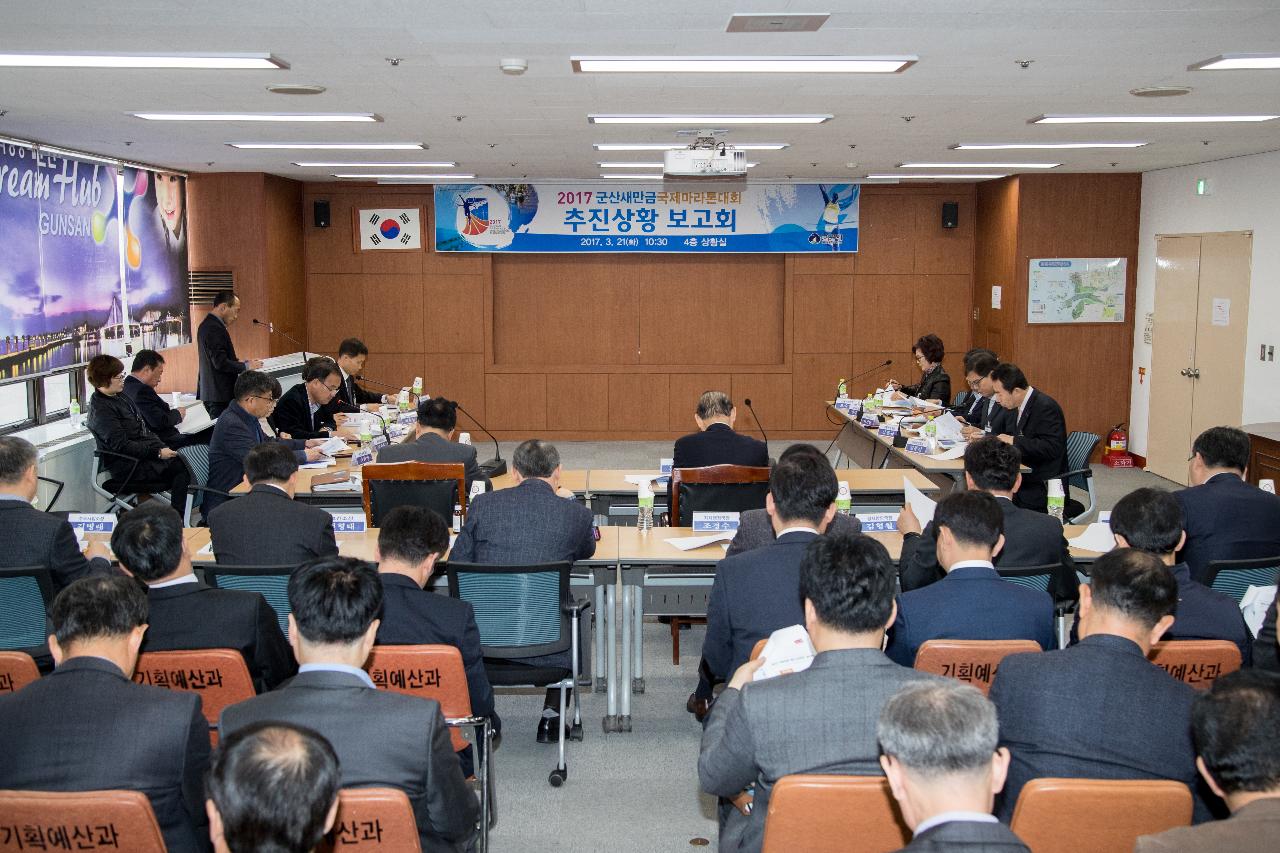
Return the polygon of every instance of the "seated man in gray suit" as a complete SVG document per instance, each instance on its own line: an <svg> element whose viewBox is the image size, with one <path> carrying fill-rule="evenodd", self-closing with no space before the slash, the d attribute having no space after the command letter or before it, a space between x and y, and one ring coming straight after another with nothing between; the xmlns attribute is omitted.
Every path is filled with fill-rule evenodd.
<svg viewBox="0 0 1280 853"><path fill-rule="evenodd" d="M405 792L413 806L424 851L465 850L475 831L479 808L462 774L437 701L378 690L362 667L369 655L380 623L377 617L383 601L382 583L372 565L352 558L328 557L305 563L289 580L289 637L300 665L299 674L277 690L224 709L219 730L224 738L246 726L263 721L279 721L312 728L331 743L340 761L342 787L394 787Z"/></svg>
<svg viewBox="0 0 1280 853"><path fill-rule="evenodd" d="M720 850L760 851L772 785L784 775L814 772L880 776L875 723L885 702L903 685L917 681L941 682L939 677L896 665L881 653L885 632L896 616L894 571L884 546L867 536L812 537L800 565L799 594L803 601L803 620L818 655L806 670L763 681L751 682L763 659L742 663L710 711L703 734L698 769L702 790L725 799L738 796L748 785L755 784L754 801L748 817L722 801Z"/></svg>
<svg viewBox="0 0 1280 853"><path fill-rule="evenodd" d="M386 445L377 454L377 463L393 463L413 461L432 463L463 463L465 467L466 487L469 493L475 480L480 479L488 490L491 483L480 473L477 461L477 452L474 445L455 443L457 419L457 402L438 397L420 402L417 411L417 421L413 438L402 443Z"/></svg>
<svg viewBox="0 0 1280 853"><path fill-rule="evenodd" d="M1007 656L1001 663L989 693L1000 714L1001 742L1013 755L1006 787L997 802L997 816L1009 820L1024 784L1037 778L1166 779L1185 783L1192 791L1196 823L1211 817L1196 789L1196 771L1190 734L1190 714L1195 691L1146 659L1151 647L1173 624L1178 589L1171 572L1154 555L1126 547L1105 554L1093 564L1090 584L1081 585L1077 626L1081 642L1062 650Z"/></svg>
<svg viewBox="0 0 1280 853"><path fill-rule="evenodd" d="M39 791L91 791L121 789L141 792L148 797L168 851L182 853L208 850L202 777L209 761L208 727L198 694L135 684L131 680L147 625L148 607L145 593L135 580L122 576L80 578L58 594L52 608L53 635L48 640L58 669L15 693L0 694L0 789Z"/></svg>
<svg viewBox="0 0 1280 853"><path fill-rule="evenodd" d="M311 559L338 554L331 514L322 509L295 501L299 466L294 451L282 443L269 441L254 446L244 458L244 471L251 488L250 493L222 503L208 515L212 548L217 562L228 565L298 565Z"/></svg>
<svg viewBox="0 0 1280 853"><path fill-rule="evenodd" d="M953 681L907 685L890 699L881 713L876 732L882 753L880 761L906 823L913 828L914 838L900 853L938 853L971 850L975 853L1029 853L1028 847L992 814L994 796L1004 785L1010 758L1008 748L998 747L999 728L994 705L974 687Z"/></svg>
<svg viewBox="0 0 1280 853"><path fill-rule="evenodd" d="M1232 817L1192 828L1181 827L1137 839L1135 853L1228 853L1265 848L1280 832L1280 713L1280 674L1246 669L1218 678L1207 692L1198 693L1192 711L1192 725L1199 773L1214 793L1226 801Z"/></svg>

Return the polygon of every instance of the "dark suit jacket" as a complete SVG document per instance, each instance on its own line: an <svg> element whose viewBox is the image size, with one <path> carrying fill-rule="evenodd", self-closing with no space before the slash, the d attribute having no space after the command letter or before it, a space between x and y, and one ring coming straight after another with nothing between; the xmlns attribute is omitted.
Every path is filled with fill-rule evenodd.
<svg viewBox="0 0 1280 853"><path fill-rule="evenodd" d="M268 440L257 420L241 407L238 402L233 401L215 422L209 448L209 464L208 487L229 493L244 477L243 462L249 451L259 443ZM225 499L212 494L205 494L202 505L203 513L206 519ZM285 445L294 450L296 460L301 464L306 461L304 439L284 440Z"/></svg>
<svg viewBox="0 0 1280 853"><path fill-rule="evenodd" d="M726 552L726 558L773 543L776 539L772 523L765 509L755 509L742 512L739 518L739 526ZM855 534L861 532L861 521L852 513L848 515L837 513L825 532L827 534Z"/></svg>
<svg viewBox="0 0 1280 853"><path fill-rule="evenodd" d="M961 413L967 423L985 430L992 435L1007 434L1013 434L1014 427L1012 421L1016 414L1005 409L992 398L987 398L974 394L969 406Z"/></svg>
<svg viewBox="0 0 1280 853"><path fill-rule="evenodd" d="M953 851L965 851L969 853L1029 853L1029 848L1005 825L997 822L961 821L950 821L930 828L916 837L898 853L949 853Z"/></svg>
<svg viewBox="0 0 1280 853"><path fill-rule="evenodd" d="M1229 819L1216 821L1195 827L1178 827L1155 835L1138 837L1134 853L1239 853L1243 851L1264 849L1269 843L1264 840L1269 837L1274 839L1280 832L1280 798L1270 797L1255 801L1239 809Z"/></svg>
<svg viewBox="0 0 1280 853"><path fill-rule="evenodd" d="M764 442L736 432L726 424L712 423L706 430L686 435L676 440L673 452L673 468L695 468L726 464L766 468L769 464L768 450ZM667 496L670 507L671 486L668 482Z"/></svg>
<svg viewBox="0 0 1280 853"><path fill-rule="evenodd" d="M1280 655L1277 644L1277 604L1278 598L1272 602L1264 617L1264 621L1254 642L1252 658L1255 667L1272 671L1280 672Z"/></svg>
<svg viewBox="0 0 1280 853"><path fill-rule="evenodd" d="M1167 640L1194 640L1198 639L1225 640L1236 644L1241 651L1243 667L1252 665L1252 638L1240 608L1232 597L1192 580L1189 568L1181 563L1174 566L1172 570L1178 585L1178 602L1176 606L1174 626L1163 637Z"/></svg>
<svg viewBox="0 0 1280 853"><path fill-rule="evenodd" d="M461 851L472 836L479 813L478 803L465 782L437 701L373 689L354 675L333 671L302 672L276 690L225 709L220 717L220 733L224 737L247 725L264 720L277 720L310 727L329 740L338 756L343 787L387 786L403 790L412 802L424 851Z"/></svg>
<svg viewBox="0 0 1280 853"><path fill-rule="evenodd" d="M954 569L940 582L899 595L897 618L890 631L886 654L898 664L912 666L920 646L929 639L963 639L970 640L1025 639L1035 641L1046 651L1057 647L1054 625L1054 601L1048 594L1003 580L991 567L966 566Z"/></svg>
<svg viewBox="0 0 1280 853"><path fill-rule="evenodd" d="M480 637L472 605L468 602L422 589L410 578L397 574L380 572L384 593L383 608L376 643L383 645L417 645L442 644L459 648L465 669L472 713L492 717L495 730L501 730L501 722L495 711L493 691L484 668Z"/></svg>
<svg viewBox="0 0 1280 853"><path fill-rule="evenodd" d="M275 612L260 593L210 587L201 581L148 590L149 611L148 628L142 647L142 652L228 648L239 651L244 658L259 692L272 689L297 672L291 649L282 632Z"/></svg>
<svg viewBox="0 0 1280 853"><path fill-rule="evenodd" d="M319 406L313 416L310 411L310 402L304 382L293 386L281 396L269 421L276 431L287 433L294 439L304 439L327 437L327 430L336 430L336 424L332 411L326 406Z"/></svg>
<svg viewBox="0 0 1280 853"><path fill-rule="evenodd" d="M951 393L951 379L940 363L927 374L923 375L921 381L914 385L901 387L901 392L908 395L927 400L936 399L940 400L943 406L950 406L952 398Z"/></svg>
<svg viewBox="0 0 1280 853"><path fill-rule="evenodd" d="M1075 599L1077 595L1075 564L1070 554L1063 527L1055 518L1019 507L1007 499L997 497L1003 513L1005 544L995 561L996 566L1020 568L1059 563L1063 567L1057 588L1050 588L1057 598ZM936 556L936 526L930 521L920 534L905 534L898 566L902 589L906 592L940 580L945 573Z"/></svg>
<svg viewBox="0 0 1280 853"><path fill-rule="evenodd" d="M133 469L133 480L139 483L166 478L167 463L159 459L159 452L168 446L148 428L139 411L125 394L107 395L95 390L90 398L87 426L100 448L127 455L141 460L135 471L132 461L110 456L104 458L104 465L112 477L124 480Z"/></svg>
<svg viewBox="0 0 1280 853"><path fill-rule="evenodd" d="M79 549L74 530L64 517L37 510L24 500L0 500L0 540L6 544L0 551L0 567L7 568L41 566L50 569L55 593L74 581L86 576L110 574L112 570L109 561L99 557L88 561Z"/></svg>
<svg viewBox="0 0 1280 853"><path fill-rule="evenodd" d="M209 844L202 779L210 758L208 728L198 695L133 684L113 663L100 658L80 657L67 660L51 674L12 694L0 695L0 789L67 791L124 789L142 792L149 798L170 853L208 850Z"/></svg>
<svg viewBox="0 0 1280 853"><path fill-rule="evenodd" d="M747 661L756 642L780 628L804 623L803 607L799 592L799 566L806 548L819 535L812 532L792 532L776 539L772 544L723 559L717 566L708 605L708 621L702 655L711 673L727 681L740 665Z"/></svg>
<svg viewBox="0 0 1280 853"><path fill-rule="evenodd" d="M465 563L528 565L585 559L595 552L591 511L576 500L558 497L546 481L528 478L515 487L484 493L469 505L466 520L450 552L450 560Z"/></svg>
<svg viewBox="0 0 1280 853"><path fill-rule="evenodd" d="M488 479L481 475L477 461L477 451L475 446L449 441L434 433L427 432L418 438L403 443L386 445L379 450L376 461L380 463L394 463L412 461L448 464L463 463L465 467L466 487L469 493L474 481L479 478L488 489L490 485Z"/></svg>
<svg viewBox="0 0 1280 853"><path fill-rule="evenodd" d="M181 410L173 408L161 398L154 388L129 374L125 380L123 392L134 404L150 431L171 447L178 447L182 442L183 437L176 427L183 421L184 414Z"/></svg>
<svg viewBox="0 0 1280 853"><path fill-rule="evenodd" d="M227 325L215 315L209 313L198 327L197 342L199 365L197 396L199 400L225 403L234 399L233 389L236 377L247 369L246 364L237 357Z"/></svg>
<svg viewBox="0 0 1280 853"><path fill-rule="evenodd" d="M759 851L772 787L778 779L788 774L823 773L882 776L875 724L884 705L902 686L922 681L942 681L939 677L895 665L876 649L845 649L819 653L807 670L745 685L742 690L725 689L712 708L703 733L697 768L702 790L723 797L733 797L751 783L757 784L752 815L746 819L733 809L721 837L721 850ZM740 834L741 842L736 848L725 841Z"/></svg>
<svg viewBox="0 0 1280 853"><path fill-rule="evenodd" d="M1015 496L1015 501L1019 506L1045 513L1047 506L1046 482L1059 476L1066 468L1066 448L1067 432L1064 413L1057 401L1033 387L1020 417L1016 409L1009 411L1004 424L1005 430L1012 426L1014 431L1004 433L1014 436L1013 444L1022 454L1022 463L1030 468L1030 473L1023 475L1022 486Z"/></svg>
<svg viewBox="0 0 1280 853"><path fill-rule="evenodd" d="M373 403L382 403L382 394L368 391L358 384L353 376L346 376L334 400L346 405L335 406L331 405L335 411L347 411L351 408Z"/></svg>
<svg viewBox="0 0 1280 853"><path fill-rule="evenodd" d="M223 503L206 516L210 530L213 551L217 562L228 565L297 565L319 556L337 555L338 551L330 512L292 500L282 489L260 483L253 486L248 494Z"/></svg>
<svg viewBox="0 0 1280 853"><path fill-rule="evenodd" d="M1220 560L1263 558L1280 556L1280 497L1263 491L1230 473L1222 473L1211 478L1202 485L1177 491L1173 494L1183 508L1186 543L1178 558L1189 566L1193 578L1204 583L1208 562Z"/></svg>
<svg viewBox="0 0 1280 853"><path fill-rule="evenodd" d="M1189 715L1196 692L1148 661L1137 644L1117 635L1091 635L1065 650L1009 656L1001 663L989 694L1000 716L1000 744L1009 748L1013 757L1003 792L997 796L997 816L1008 822L1022 787L1033 779L1049 777L1107 779L1169 779L1183 782L1192 789L1197 823L1210 817L1198 793Z"/></svg>

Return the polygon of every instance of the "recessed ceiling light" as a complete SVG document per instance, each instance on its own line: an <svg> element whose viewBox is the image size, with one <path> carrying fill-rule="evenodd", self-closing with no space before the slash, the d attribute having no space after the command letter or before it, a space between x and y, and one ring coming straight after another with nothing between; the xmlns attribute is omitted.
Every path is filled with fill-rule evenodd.
<svg viewBox="0 0 1280 853"><path fill-rule="evenodd" d="M215 54L207 53L157 54L22 52L7 51L0 54L0 66L19 67L54 67L164 69L290 69L289 64L269 53L237 53Z"/></svg>
<svg viewBox="0 0 1280 853"><path fill-rule="evenodd" d="M831 114L717 115L693 114L689 115L656 114L589 114L588 121L597 124L675 124L696 127L717 127L723 125L793 124L819 124L834 118Z"/></svg>
<svg viewBox="0 0 1280 853"><path fill-rule="evenodd" d="M810 32L818 30L830 17L830 13L799 13L784 12L780 13L736 13L731 16L726 32L748 32L752 33L767 32Z"/></svg>
<svg viewBox="0 0 1280 853"><path fill-rule="evenodd" d="M343 173L334 173L332 177L343 179L405 179L424 180L447 179L474 179L474 174L443 174L405 173L401 174L391 173L373 173L365 174Z"/></svg>
<svg viewBox="0 0 1280 853"><path fill-rule="evenodd" d="M952 168L969 169L1050 169L1060 166L1060 163L931 163L914 162L910 163L899 163L898 168L948 169Z"/></svg>
<svg viewBox="0 0 1280 853"><path fill-rule="evenodd" d="M1083 143L981 143L957 144L949 146L950 150L1056 150L1101 148L1099 149L1118 148L1136 148L1146 146L1147 142L1087 142Z"/></svg>
<svg viewBox="0 0 1280 853"><path fill-rule="evenodd" d="M1081 124L1104 123L1206 123L1241 122L1262 122L1280 118L1280 115L1228 115L1043 115L1028 122L1034 124Z"/></svg>
<svg viewBox="0 0 1280 853"><path fill-rule="evenodd" d="M573 70L580 73L599 72L668 73L893 73L902 71L919 60L915 55L863 57L843 56L711 56L704 57L676 56L602 56L570 57Z"/></svg>
<svg viewBox="0 0 1280 853"><path fill-rule="evenodd" d="M1136 97L1149 98L1160 98L1184 96L1191 93L1192 88L1187 86L1173 85L1165 86L1151 86L1141 87L1130 90L1129 94Z"/></svg>
<svg viewBox="0 0 1280 853"><path fill-rule="evenodd" d="M1235 70L1258 69L1280 69L1280 54L1250 53L1228 53L1188 66L1188 70Z"/></svg>
<svg viewBox="0 0 1280 853"><path fill-rule="evenodd" d="M610 180L653 180L660 181L664 179L664 175L650 175L620 174L601 174L600 177Z"/></svg>
<svg viewBox="0 0 1280 853"><path fill-rule="evenodd" d="M1007 174L988 174L984 173L964 174L949 173L929 174L898 174L870 174L865 177L869 179L927 180L982 180L1004 178Z"/></svg>
<svg viewBox="0 0 1280 853"><path fill-rule="evenodd" d="M368 113L221 113L214 112L199 113L138 112L130 114L138 118L152 121L249 122L314 122L318 123L337 122L381 122L382 118L378 114Z"/></svg>
<svg viewBox="0 0 1280 853"><path fill-rule="evenodd" d="M278 143L242 142L240 143L225 143L229 146L241 149L284 149L307 150L423 150L427 147L421 143L357 143L353 142L335 143Z"/></svg>
<svg viewBox="0 0 1280 853"><path fill-rule="evenodd" d="M325 86L313 84L281 84L279 85L266 86L266 90L274 94L303 96L323 94L327 90Z"/></svg>
<svg viewBox="0 0 1280 853"><path fill-rule="evenodd" d="M638 168L653 168L660 169L664 168L664 163L658 162L654 163L648 162L598 162L597 166L603 168L623 169ZM755 168L759 163L751 162L746 163L747 168Z"/></svg>
<svg viewBox="0 0 1280 853"><path fill-rule="evenodd" d="M454 168L458 163L451 161L429 162L385 162L381 163L367 162L330 162L296 161L291 165L307 168Z"/></svg>
<svg viewBox="0 0 1280 853"><path fill-rule="evenodd" d="M660 151L684 149L689 145L681 143L641 143L637 144L625 143L596 143L593 147L599 151ZM790 146L786 143L727 143L730 147L742 150L783 150Z"/></svg>

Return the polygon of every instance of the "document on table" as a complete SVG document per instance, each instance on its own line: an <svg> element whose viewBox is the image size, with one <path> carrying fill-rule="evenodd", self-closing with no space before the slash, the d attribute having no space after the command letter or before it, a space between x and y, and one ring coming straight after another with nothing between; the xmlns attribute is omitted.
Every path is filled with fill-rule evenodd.
<svg viewBox="0 0 1280 853"><path fill-rule="evenodd" d="M328 456L331 456L340 451L346 450L348 446L345 440L339 437L335 436L329 439L319 446L319 450Z"/></svg>
<svg viewBox="0 0 1280 853"><path fill-rule="evenodd" d="M650 474L630 474L624 475L624 480L629 483L639 486L645 484L650 483L664 476L662 473L654 473Z"/></svg>
<svg viewBox="0 0 1280 853"><path fill-rule="evenodd" d="M933 520L937 502L925 495L920 489L913 485L909 479L904 476L903 481L905 501L911 508L922 528Z"/></svg>
<svg viewBox="0 0 1280 853"><path fill-rule="evenodd" d="M934 454L930 454L930 458L941 461L947 461L956 460L962 458L967 448L967 442L961 442L942 452Z"/></svg>
<svg viewBox="0 0 1280 853"><path fill-rule="evenodd" d="M203 403L197 403L185 409L184 418L179 424L177 428L181 434L188 435L198 433L213 426L214 422L209 416Z"/></svg>
<svg viewBox="0 0 1280 853"><path fill-rule="evenodd" d="M933 420L937 430L937 438L947 440L960 441L964 439L961 431L962 427L958 420L948 411Z"/></svg>
<svg viewBox="0 0 1280 853"><path fill-rule="evenodd" d="M197 555L209 556L213 555L212 542L210 541L197 551Z"/></svg>
<svg viewBox="0 0 1280 853"><path fill-rule="evenodd" d="M335 465L335 460L328 458L317 461L306 463L299 465L299 469L321 469L331 467Z"/></svg>
<svg viewBox="0 0 1280 853"><path fill-rule="evenodd" d="M1077 537L1068 540L1069 545L1085 550L1106 553L1115 548L1115 539L1108 523L1095 522L1088 525L1084 531Z"/></svg>
<svg viewBox="0 0 1280 853"><path fill-rule="evenodd" d="M703 536L670 538L665 541L680 550L688 551L707 546L719 542L728 542L733 539L736 531L723 531Z"/></svg>

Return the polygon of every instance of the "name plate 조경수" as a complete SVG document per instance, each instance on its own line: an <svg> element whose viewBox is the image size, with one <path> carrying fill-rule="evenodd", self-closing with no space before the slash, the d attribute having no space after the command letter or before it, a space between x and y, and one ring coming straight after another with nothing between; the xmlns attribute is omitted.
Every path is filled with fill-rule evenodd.
<svg viewBox="0 0 1280 853"><path fill-rule="evenodd" d="M861 513L856 516L862 524L861 529L863 533L878 532L897 532L897 513Z"/></svg>
<svg viewBox="0 0 1280 853"><path fill-rule="evenodd" d="M692 522L694 532L709 532L736 531L739 526L739 512L718 512L694 511Z"/></svg>

